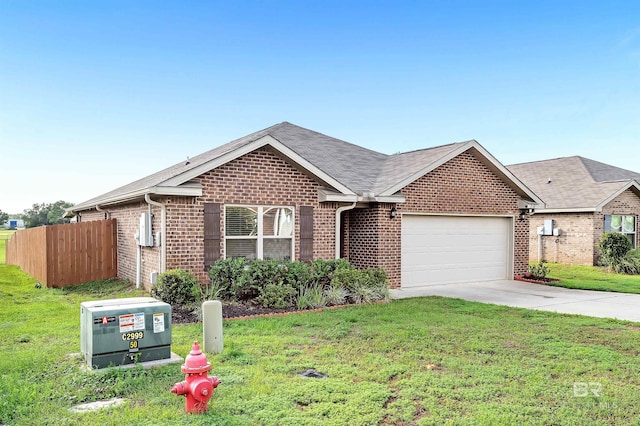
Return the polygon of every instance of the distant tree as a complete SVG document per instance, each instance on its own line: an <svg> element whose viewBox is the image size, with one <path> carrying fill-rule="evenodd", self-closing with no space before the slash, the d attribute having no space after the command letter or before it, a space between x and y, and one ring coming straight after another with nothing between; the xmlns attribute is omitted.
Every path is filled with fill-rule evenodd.
<svg viewBox="0 0 640 426"><path fill-rule="evenodd" d="M3 224L8 221L9 217L9 215L1 210L0 211L0 225Z"/></svg>
<svg viewBox="0 0 640 426"><path fill-rule="evenodd" d="M37 203L33 204L31 209L25 209L22 217L26 228L31 228L44 225L68 223L70 219L65 219L63 218L65 211L63 210L67 207L71 207L74 204L61 200L52 204L44 203Z"/></svg>
<svg viewBox="0 0 640 426"><path fill-rule="evenodd" d="M69 223L69 219L64 219L65 209L74 205L72 203L60 200L50 205L49 211L47 215L48 220L50 224L56 224Z"/></svg>

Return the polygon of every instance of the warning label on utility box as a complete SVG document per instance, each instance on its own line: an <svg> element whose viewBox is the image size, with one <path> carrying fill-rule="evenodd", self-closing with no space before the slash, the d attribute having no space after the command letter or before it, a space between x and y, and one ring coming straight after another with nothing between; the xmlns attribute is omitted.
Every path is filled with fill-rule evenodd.
<svg viewBox="0 0 640 426"><path fill-rule="evenodd" d="M132 314L119 315L119 327L120 333L122 333L145 329L145 320L144 313L132 313Z"/></svg>
<svg viewBox="0 0 640 426"><path fill-rule="evenodd" d="M164 313L154 313L153 316L153 325L154 333L161 333L165 331L164 318Z"/></svg>

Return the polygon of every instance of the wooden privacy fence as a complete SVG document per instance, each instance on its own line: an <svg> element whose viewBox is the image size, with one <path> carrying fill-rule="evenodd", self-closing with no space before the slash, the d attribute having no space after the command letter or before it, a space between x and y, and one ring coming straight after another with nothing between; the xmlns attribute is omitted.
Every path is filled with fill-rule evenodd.
<svg viewBox="0 0 640 426"><path fill-rule="evenodd" d="M16 265L48 287L58 287L117 277L117 227L115 219L39 227L17 231L6 244L6 263Z"/></svg>

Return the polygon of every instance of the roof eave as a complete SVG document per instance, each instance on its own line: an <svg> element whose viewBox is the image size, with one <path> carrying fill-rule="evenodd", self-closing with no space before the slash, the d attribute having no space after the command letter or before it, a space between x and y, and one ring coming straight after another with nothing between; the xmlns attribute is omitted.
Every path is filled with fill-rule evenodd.
<svg viewBox="0 0 640 426"><path fill-rule="evenodd" d="M597 208L591 207L579 207L577 208L551 208L535 209L533 214L543 214L564 213L591 213L596 212L602 210Z"/></svg>
<svg viewBox="0 0 640 426"><path fill-rule="evenodd" d="M153 195L176 196L182 196L193 197L202 196L202 187L198 184L183 185L185 186L171 187L159 185L134 191L116 196L106 198L93 201L90 203L82 203L74 206L66 210L65 217L70 217L79 212L96 208L96 206L102 207L111 205L120 204L143 199L146 194Z"/></svg>
<svg viewBox="0 0 640 426"><path fill-rule="evenodd" d="M356 202L360 202L391 203L403 203L406 201L405 196L399 193L388 196L377 196L372 193L364 193L360 195L352 194L343 194L328 190L324 188L318 188L318 199L320 203L329 202L347 202L351 203Z"/></svg>

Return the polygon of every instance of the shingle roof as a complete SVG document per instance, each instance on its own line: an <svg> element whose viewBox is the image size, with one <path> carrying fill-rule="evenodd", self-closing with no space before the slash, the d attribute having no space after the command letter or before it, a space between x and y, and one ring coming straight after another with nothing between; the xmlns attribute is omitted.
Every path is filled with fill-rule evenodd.
<svg viewBox="0 0 640 426"><path fill-rule="evenodd" d="M128 194L138 194L152 188L161 186L171 180L173 184L183 176L195 175L200 168L215 160L269 136L310 164L355 194L371 193L380 194L426 169L432 164L437 164L438 160L470 143L478 145L475 141L463 142L399 154L389 155L370 150L287 122L283 122L227 143L190 159L188 164L184 161L153 174L81 203L70 209L73 211L87 209L107 201L112 202L124 197Z"/></svg>
<svg viewBox="0 0 640 426"><path fill-rule="evenodd" d="M579 156L574 156L512 165L506 167L528 187L544 200L547 209L597 209L611 197L627 187L634 180L640 182L640 174Z"/></svg>

